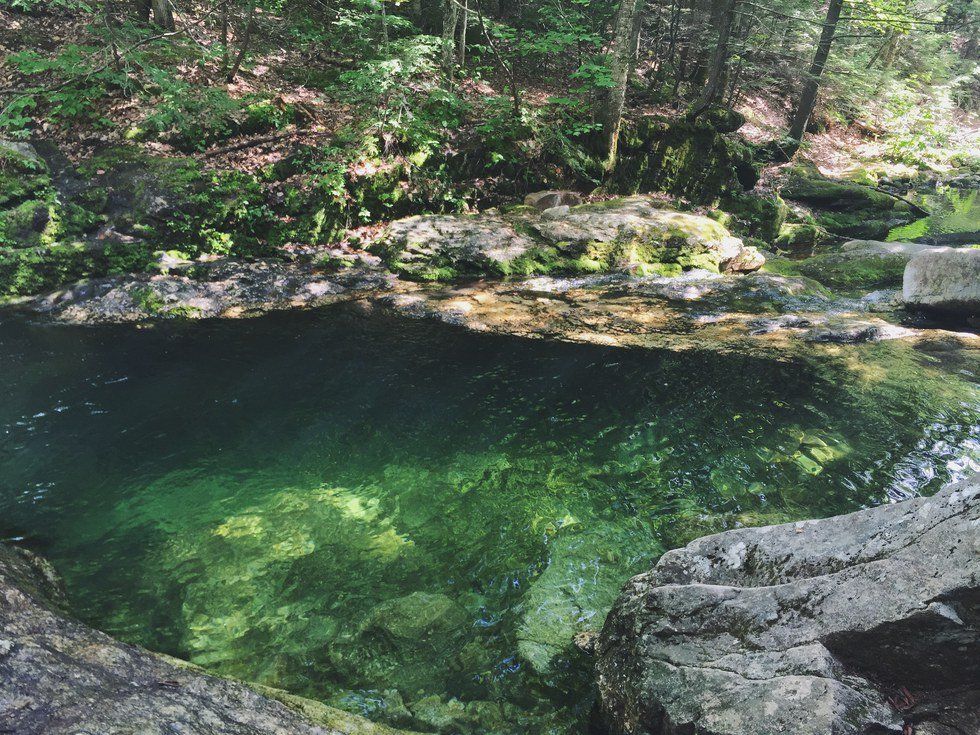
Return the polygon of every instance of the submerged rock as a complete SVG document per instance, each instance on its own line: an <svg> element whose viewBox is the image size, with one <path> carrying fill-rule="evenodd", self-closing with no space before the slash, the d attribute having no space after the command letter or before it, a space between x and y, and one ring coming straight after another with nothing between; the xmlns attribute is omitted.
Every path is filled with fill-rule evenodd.
<svg viewBox="0 0 980 735"><path fill-rule="evenodd" d="M553 673L556 660L570 655L576 634L598 628L617 595L623 578L662 552L662 548L647 535L609 526L601 525L581 532L563 531L550 543L548 565L527 591L522 601L523 612L517 634L518 652L536 673L544 675Z"/></svg>
<svg viewBox="0 0 980 735"><path fill-rule="evenodd" d="M362 624L361 629L363 633L380 634L396 641L413 645L425 645L433 638L442 638L456 634L467 622L467 612L446 595L417 591L406 596L383 602L372 610Z"/></svg>
<svg viewBox="0 0 980 735"><path fill-rule="evenodd" d="M192 733L200 735L395 735L399 732L349 713L277 690L214 677L185 662L122 643L67 616L51 568L32 554L0 545L0 723L11 732L43 735L76 735L80 733Z"/></svg>
<svg viewBox="0 0 980 735"><path fill-rule="evenodd" d="M612 733L710 733L714 735L820 735L863 732L902 733L903 722L914 723L916 733L976 732L980 726L980 552L975 531L980 523L980 478L975 477L943 489L939 494L823 520L735 530L707 537L664 555L654 569L630 580L612 610L596 647L601 716Z"/></svg>
<svg viewBox="0 0 980 735"><path fill-rule="evenodd" d="M922 307L970 315L980 314L980 249L931 248L911 259L904 272L903 289L903 299L909 306Z"/></svg>

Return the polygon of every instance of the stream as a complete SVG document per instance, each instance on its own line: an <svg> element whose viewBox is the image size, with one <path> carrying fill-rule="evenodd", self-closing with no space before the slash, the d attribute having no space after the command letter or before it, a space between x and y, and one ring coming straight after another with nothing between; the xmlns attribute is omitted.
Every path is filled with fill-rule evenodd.
<svg viewBox="0 0 980 735"><path fill-rule="evenodd" d="M275 314L253 320L87 328L49 325L0 316L0 539L22 543L49 558L64 577L75 614L122 640L191 660L219 673L276 686L403 727L451 732L582 733L590 710L588 660L568 644L575 631L598 628L623 581L650 566L663 550L725 528L825 516L927 492L980 467L980 391L971 368L882 344L848 374L829 364L770 361L732 354L631 350L519 340L334 307L315 312Z"/></svg>

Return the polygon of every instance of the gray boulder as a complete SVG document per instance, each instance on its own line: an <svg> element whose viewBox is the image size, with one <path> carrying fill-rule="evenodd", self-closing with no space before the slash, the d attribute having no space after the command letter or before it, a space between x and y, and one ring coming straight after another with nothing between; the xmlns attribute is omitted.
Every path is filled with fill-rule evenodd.
<svg viewBox="0 0 980 735"><path fill-rule="evenodd" d="M901 733L908 724L917 735L980 732L980 480L976 475L937 494L828 519L735 530L707 537L664 555L654 569L629 581L612 610L596 646L600 714L612 734L657 735L843 735L853 733Z"/></svg>
<svg viewBox="0 0 980 735"><path fill-rule="evenodd" d="M33 554L0 545L0 728L19 735L135 734L146 735L267 735L394 735L401 732L319 703L265 687L214 677L187 663L117 641L73 619L65 612L65 601L57 577L49 565Z"/></svg>
<svg viewBox="0 0 980 735"><path fill-rule="evenodd" d="M648 197L637 196L590 204L556 204L538 212L523 208L506 213L491 210L477 215L421 215L392 222L370 247L398 275L417 281L446 281L469 278L530 275L540 273L587 273L624 271L638 274L674 276L695 268L724 273L747 272L760 269L766 258L709 217L666 209Z"/></svg>
<svg viewBox="0 0 980 735"><path fill-rule="evenodd" d="M524 200L524 205L533 207L542 212L553 207L566 206L575 206L583 203L582 196L575 192L570 191L552 190L533 192L527 195Z"/></svg>
<svg viewBox="0 0 980 735"><path fill-rule="evenodd" d="M968 314L980 314L980 249L931 248L914 256L905 268L903 282L903 300L907 305Z"/></svg>

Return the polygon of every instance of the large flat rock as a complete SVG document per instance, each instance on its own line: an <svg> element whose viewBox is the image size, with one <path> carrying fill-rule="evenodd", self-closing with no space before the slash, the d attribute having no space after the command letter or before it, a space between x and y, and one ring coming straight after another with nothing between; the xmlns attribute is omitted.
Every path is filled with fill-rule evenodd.
<svg viewBox="0 0 980 735"><path fill-rule="evenodd" d="M937 494L824 520L736 530L703 538L664 555L654 569L629 581L608 618L597 645L597 667L602 716L612 733L727 735L820 735L854 733L902 733L907 723L919 734L980 733L980 480L976 475Z"/></svg>

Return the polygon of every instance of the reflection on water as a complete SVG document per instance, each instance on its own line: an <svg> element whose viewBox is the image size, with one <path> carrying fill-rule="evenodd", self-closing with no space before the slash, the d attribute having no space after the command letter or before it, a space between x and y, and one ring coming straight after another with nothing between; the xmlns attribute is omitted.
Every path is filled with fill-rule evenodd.
<svg viewBox="0 0 980 735"><path fill-rule="evenodd" d="M598 627L621 583L667 548L724 528L826 515L933 489L977 462L980 408L971 365L941 366L937 357L881 346L880 364L857 363L846 383L835 370L733 356L658 353L526 342L332 310L231 323L88 329L0 323L0 537L19 537L57 563L81 617L126 640L191 659L216 671L291 689L400 725L456 732L580 732L587 707L584 666L567 645L574 631Z"/></svg>

